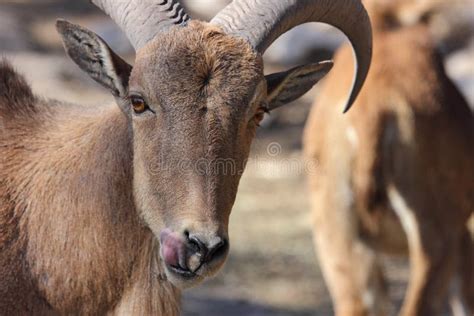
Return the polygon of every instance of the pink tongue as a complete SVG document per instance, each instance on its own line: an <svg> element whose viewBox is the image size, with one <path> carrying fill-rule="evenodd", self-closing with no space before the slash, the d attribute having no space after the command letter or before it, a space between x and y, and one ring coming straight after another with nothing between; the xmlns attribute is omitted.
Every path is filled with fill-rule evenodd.
<svg viewBox="0 0 474 316"><path fill-rule="evenodd" d="M176 248L164 245L163 248L163 258L166 264L177 267L178 265L179 267L179 259L178 252Z"/></svg>
<svg viewBox="0 0 474 316"><path fill-rule="evenodd" d="M161 243L163 259L166 264L177 267L180 266L179 257L180 250L183 246L182 241L171 233L163 232L161 235Z"/></svg>

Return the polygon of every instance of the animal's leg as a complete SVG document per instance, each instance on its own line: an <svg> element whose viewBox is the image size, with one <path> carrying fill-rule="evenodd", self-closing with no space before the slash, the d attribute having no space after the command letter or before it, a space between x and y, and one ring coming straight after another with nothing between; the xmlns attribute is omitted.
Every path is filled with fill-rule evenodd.
<svg viewBox="0 0 474 316"><path fill-rule="evenodd" d="M321 193L314 195L313 213L314 217L314 240L322 271L333 300L337 316L386 315L388 304L385 282L379 260L374 250L370 248L359 238L357 230L357 219L354 211L341 205L340 201L330 201L329 194Z"/></svg>
<svg viewBox="0 0 474 316"><path fill-rule="evenodd" d="M407 291L400 315L405 316L432 316L439 315L446 302L448 292L449 284L454 272L458 253L458 248L459 236L454 226L451 232L442 231L430 226L431 221L426 221L427 216L423 217L425 221L417 217L418 215L394 187L389 187L388 192L390 201L395 211L399 216L407 237L409 247L410 265L410 274L409 283Z"/></svg>
<svg viewBox="0 0 474 316"><path fill-rule="evenodd" d="M474 232L470 232L466 230L460 244L458 270L456 276L453 281L452 287L453 291L450 302L452 310L454 316L469 316L474 315Z"/></svg>
<svg viewBox="0 0 474 316"><path fill-rule="evenodd" d="M456 252L448 248L455 248L455 244L451 242L447 242L444 246L439 246L430 247L427 242L416 245L409 243L410 255L410 271L409 286L406 294L404 303L400 314L404 316L430 316L439 315L446 301L446 297L450 281L453 276L456 258Z"/></svg>

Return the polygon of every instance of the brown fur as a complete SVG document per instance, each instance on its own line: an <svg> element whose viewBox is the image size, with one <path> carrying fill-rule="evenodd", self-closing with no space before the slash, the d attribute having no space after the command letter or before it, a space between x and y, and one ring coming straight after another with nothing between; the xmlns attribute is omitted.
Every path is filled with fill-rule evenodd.
<svg viewBox="0 0 474 316"><path fill-rule="evenodd" d="M391 29L376 26L373 62L365 87L349 115L342 115L340 106L350 86L346 73L350 67L351 55L347 47L339 51L335 60L335 68L328 77L322 92L315 104L305 131L305 156L319 166L318 172L310 177L314 220L314 237L324 275L334 301L337 315L386 315L386 290L378 251L403 254L407 251L407 241L399 220L410 222L404 227L407 234L411 268L409 285L401 315L436 315L442 307L451 280L455 274L456 266L462 262L472 262L472 246L466 240L466 223L474 208L474 164L474 120L468 105L446 74L427 29L421 25ZM464 283L465 303L473 303L472 270L464 263L464 274L457 275ZM393 209L398 193L408 209L399 219ZM414 230L409 227L414 223L419 227Z"/></svg>

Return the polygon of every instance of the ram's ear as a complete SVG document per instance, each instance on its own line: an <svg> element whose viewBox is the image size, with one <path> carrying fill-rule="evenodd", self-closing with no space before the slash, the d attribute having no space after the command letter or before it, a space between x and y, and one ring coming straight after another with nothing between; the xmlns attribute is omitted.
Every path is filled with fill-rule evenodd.
<svg viewBox="0 0 474 316"><path fill-rule="evenodd" d="M272 110L284 105L297 99L307 92L321 79L330 71L333 65L332 61L326 61L317 63L300 66L287 71L273 74L266 76L268 97L267 101L269 110Z"/></svg>
<svg viewBox="0 0 474 316"><path fill-rule="evenodd" d="M132 67L110 49L103 39L91 31L80 26L68 22L64 20L57 20L56 27L62 38L66 52L75 63L84 71L97 82L106 88L116 97L125 98L128 88L128 82Z"/></svg>

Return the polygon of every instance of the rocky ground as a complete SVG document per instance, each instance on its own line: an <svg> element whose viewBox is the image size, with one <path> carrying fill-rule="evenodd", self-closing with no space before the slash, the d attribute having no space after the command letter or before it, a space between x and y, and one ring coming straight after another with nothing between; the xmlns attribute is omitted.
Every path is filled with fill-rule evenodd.
<svg viewBox="0 0 474 316"><path fill-rule="evenodd" d="M187 291L184 298L184 314L190 316L249 315L253 316L280 315L332 315L330 299L317 263L311 240L311 223L301 155L301 132L311 101L317 93L316 89L296 104L280 111L266 121L253 148L252 159L242 182L236 204L232 214L230 227L231 253L227 264L218 277L197 288ZM113 102L111 98L64 56L58 35L54 32L54 19L64 17L93 29L106 39L114 49L131 59L134 55L129 45L114 25L85 1L43 0L0 0L0 54L11 60L17 69L25 75L37 93L48 97L90 105L105 102ZM446 63L452 76L474 105L474 43L447 56ZM406 284L407 266L403 259L386 259L392 301L396 307L401 301ZM283 66L273 63L268 67L275 70ZM276 153L267 149L278 144Z"/></svg>

